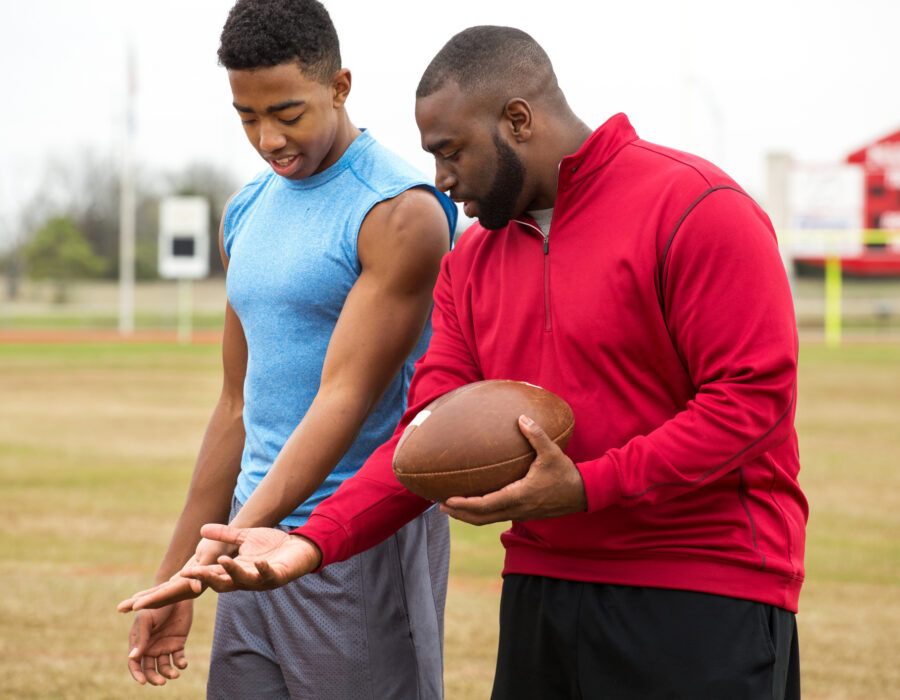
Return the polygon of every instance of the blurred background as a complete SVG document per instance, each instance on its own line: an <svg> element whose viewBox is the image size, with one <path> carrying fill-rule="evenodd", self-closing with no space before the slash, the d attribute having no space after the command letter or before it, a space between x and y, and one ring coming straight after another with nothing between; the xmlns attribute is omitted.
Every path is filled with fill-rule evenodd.
<svg viewBox="0 0 900 700"><path fill-rule="evenodd" d="M703 155L725 169L767 209L779 232L789 270L804 273L797 290L801 329L824 331L825 314L831 314L832 337L837 316L869 333L889 329L900 312L891 285L857 280L900 275L896 236L871 231L900 229L900 90L896 89L894 41L900 8L893 0L863 0L855 4L764 0L739 13L707 0L628 3L461 1L449 8L403 0L386 3L329 2L354 82L349 108L352 119L430 175L431 157L421 150L413 117L414 91L423 68L447 38L470 24L512 24L532 33L549 52L569 101L584 120L596 127L617 111L626 111L642 138ZM173 195L203 196L209 207L208 277L222 277L215 236L224 199L264 165L242 135L223 68L216 64L217 38L232 1L37 0L22 4L2 3L0 54L6 76L0 147L0 331L47 326L169 328L177 324L178 299L195 311L200 327L214 327L221 314L221 284L201 285L191 298L173 282L159 286L159 201ZM844 260L843 272L852 282L838 293L833 269L828 310L824 285L805 281L823 275L828 256ZM846 259L877 252L885 255L853 264Z"/></svg>
<svg viewBox="0 0 900 700"><path fill-rule="evenodd" d="M264 166L243 135L215 49L231 0L32 0L26 4L0 0L0 63L4 68L0 137L0 494L0 697L130 697L153 692L170 697L201 696L214 597L200 599L190 655L193 667L165 690L140 688L128 678L124 662L129 619L114 613L115 602L150 583L183 500L194 457L220 383L218 346L226 296L215 234L225 199ZM896 75L897 0L860 0L854 3L764 0L742 7L704 0L611 3L459 0L449 5L398 0L381 3L325 1L341 38L344 63L353 72L350 118L431 176L432 158L421 150L413 116L414 90L424 67L450 35L472 24L508 24L527 30L546 48L574 111L593 127L624 110L643 139L700 154L723 168L763 205L775 224L794 295L801 342L801 381L797 420L804 469L800 480L811 502L808 571L799 617L806 698L900 698L900 510L898 465L900 409L900 92ZM455 526L447 637L447 697L486 698L492 676L501 550L494 530Z"/></svg>

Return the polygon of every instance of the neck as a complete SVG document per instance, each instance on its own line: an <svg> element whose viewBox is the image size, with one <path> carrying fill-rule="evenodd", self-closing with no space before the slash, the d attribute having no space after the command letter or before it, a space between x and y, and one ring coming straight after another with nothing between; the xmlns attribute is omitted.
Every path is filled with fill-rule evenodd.
<svg viewBox="0 0 900 700"><path fill-rule="evenodd" d="M338 161L353 141L359 136L361 132L350 120L347 111L342 107L338 116L337 126L334 141L332 147L315 172L317 173L326 169Z"/></svg>
<svg viewBox="0 0 900 700"><path fill-rule="evenodd" d="M546 157L542 158L536 169L540 176L535 192L535 196L528 207L529 211L550 208L554 206L558 185L559 165L563 158L578 151L592 133L592 129L570 112L566 118L557 120L547 132L554 134L554 138L546 149Z"/></svg>

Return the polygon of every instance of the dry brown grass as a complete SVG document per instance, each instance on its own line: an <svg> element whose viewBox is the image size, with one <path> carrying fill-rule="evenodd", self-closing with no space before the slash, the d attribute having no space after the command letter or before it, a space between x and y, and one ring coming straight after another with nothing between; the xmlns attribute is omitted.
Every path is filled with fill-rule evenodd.
<svg viewBox="0 0 900 700"><path fill-rule="evenodd" d="M896 346L854 346L835 349L813 346L802 351L797 425L801 443L801 482L811 506L807 548L807 579L801 597L799 618L804 697L814 699L900 699L900 458L900 349Z"/></svg>
<svg viewBox="0 0 900 700"><path fill-rule="evenodd" d="M215 597L201 598L188 651L190 668L164 689L137 687L124 666L129 618L114 613L115 602L150 581L184 497L195 451L219 385L218 348L168 345L0 345L0 589L0 698L202 698ZM847 347L835 351L809 346L803 349L798 424L801 440L802 482L812 505L808 547L808 580L801 596L800 633L805 698L900 698L900 500L900 430L900 347ZM480 529L454 524L451 582L447 606L446 685L449 700L487 699L494 667L501 558L497 527Z"/></svg>

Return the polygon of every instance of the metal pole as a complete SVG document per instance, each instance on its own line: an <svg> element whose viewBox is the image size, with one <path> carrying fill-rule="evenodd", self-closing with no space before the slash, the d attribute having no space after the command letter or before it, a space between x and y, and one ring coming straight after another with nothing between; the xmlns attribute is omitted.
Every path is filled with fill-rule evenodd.
<svg viewBox="0 0 900 700"><path fill-rule="evenodd" d="M190 344L192 336L192 281L187 278L180 278L178 281L178 342L182 344Z"/></svg>
<svg viewBox="0 0 900 700"><path fill-rule="evenodd" d="M789 209L789 183L792 160L790 154L771 152L767 154L767 186L766 209L777 235L780 250L792 292L795 288L795 282L792 247L794 243L792 239L793 232L788 229L790 216Z"/></svg>
<svg viewBox="0 0 900 700"><path fill-rule="evenodd" d="M842 274L840 257L831 252L826 258L825 267L825 342L827 347L836 347L841 344L842 336Z"/></svg>
<svg viewBox="0 0 900 700"><path fill-rule="evenodd" d="M131 334L134 330L135 247L136 209L132 145L134 130L134 114L135 72L133 50L128 47L128 69L125 114L125 130L123 143L122 166L120 188L119 290L119 333L125 335Z"/></svg>

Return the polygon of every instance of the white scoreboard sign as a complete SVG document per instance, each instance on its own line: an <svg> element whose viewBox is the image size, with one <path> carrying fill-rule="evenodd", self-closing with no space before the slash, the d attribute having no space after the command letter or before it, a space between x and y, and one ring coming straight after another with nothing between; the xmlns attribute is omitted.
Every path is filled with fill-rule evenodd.
<svg viewBox="0 0 900 700"><path fill-rule="evenodd" d="M864 192L864 170L857 165L833 164L822 165L794 164L789 176L788 192L789 214L789 227L796 229L861 229L863 224Z"/></svg>
<svg viewBox="0 0 900 700"><path fill-rule="evenodd" d="M789 173L787 187L787 247L793 257L822 257L828 255L852 256L860 254L863 249L862 231L864 220L864 171L860 166L845 164L802 164L794 163Z"/></svg>
<svg viewBox="0 0 900 700"><path fill-rule="evenodd" d="M209 204L206 198L198 196L175 196L165 198L160 202L159 223L158 267L160 277L171 279L204 279L209 273Z"/></svg>

